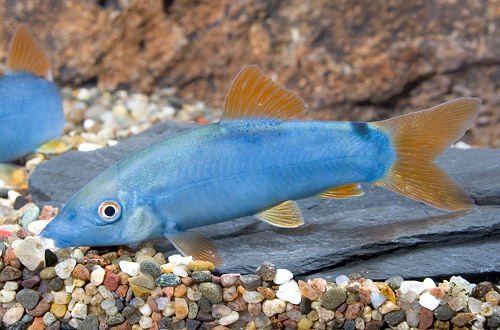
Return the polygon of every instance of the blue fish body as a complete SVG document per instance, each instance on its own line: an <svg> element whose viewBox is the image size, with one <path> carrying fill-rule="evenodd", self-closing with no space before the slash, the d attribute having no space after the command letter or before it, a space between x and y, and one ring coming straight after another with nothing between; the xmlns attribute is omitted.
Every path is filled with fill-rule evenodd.
<svg viewBox="0 0 500 330"><path fill-rule="evenodd" d="M59 136L63 130L65 121L61 97L55 84L42 76L50 77L49 65L44 53L36 42L29 34L26 28L23 24L18 29L14 35L8 57L6 73L0 78L0 162L9 162L24 156L42 144Z"/></svg>
<svg viewBox="0 0 500 330"><path fill-rule="evenodd" d="M307 106L299 97L270 80L254 65L242 70L233 83L225 102L223 118L219 123L207 125L169 137L137 151L113 165L79 191L41 233L42 237L53 239L58 246L92 246L128 244L165 236L181 253L221 264L216 248L210 240L190 229L252 215L271 224L284 227L296 227L304 223L296 200L315 196L325 198L346 198L363 195L359 182L373 183L436 207L452 211L474 208L473 202L458 184L434 164L434 159L463 134L477 114L480 104L480 99L464 98L449 102L434 108L376 123L299 121L286 121L305 112ZM454 123L443 128L443 123Z"/></svg>
<svg viewBox="0 0 500 330"><path fill-rule="evenodd" d="M61 98L56 85L52 82L29 73L19 72L7 73L0 78L0 163L15 160L31 152L40 145L57 137L62 133L65 122Z"/></svg>
<svg viewBox="0 0 500 330"><path fill-rule="evenodd" d="M116 180L128 189L135 191L148 198L163 220L174 223L179 231L255 214L288 200L297 200L317 195L333 187L353 182L375 182L384 176L395 158L395 153L386 134L370 124L359 123L364 128L362 132L356 130L357 124L342 122L288 121L276 122L259 120L251 121L246 120L220 124L209 124L158 142L137 152L116 164Z"/></svg>

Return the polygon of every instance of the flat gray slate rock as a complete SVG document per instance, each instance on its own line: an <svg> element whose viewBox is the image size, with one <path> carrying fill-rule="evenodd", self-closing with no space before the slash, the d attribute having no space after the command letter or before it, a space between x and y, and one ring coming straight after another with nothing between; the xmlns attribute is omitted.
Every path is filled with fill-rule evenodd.
<svg viewBox="0 0 500 330"><path fill-rule="evenodd" d="M321 277L332 281L339 275L357 272L369 278L382 280L399 274L405 278L444 277L460 274L483 274L500 273L500 150L471 149L467 150L450 149L436 163L455 178L470 194L478 205L477 210L451 213L439 210L370 184L363 185L364 197L335 200L312 198L299 201L306 225L293 229L277 228L251 217L247 217L196 229L216 240L220 253L227 263L217 270L222 273L228 272L251 273L264 261L270 261L279 267L289 269L298 279ZM30 179L30 188L34 201L39 205L51 204L56 207L65 202L84 185L110 165L130 153L159 139L196 126L176 123L161 123L143 133L121 142L115 147L110 147L91 152L70 152L38 166ZM160 244L167 255L178 253L164 240Z"/></svg>

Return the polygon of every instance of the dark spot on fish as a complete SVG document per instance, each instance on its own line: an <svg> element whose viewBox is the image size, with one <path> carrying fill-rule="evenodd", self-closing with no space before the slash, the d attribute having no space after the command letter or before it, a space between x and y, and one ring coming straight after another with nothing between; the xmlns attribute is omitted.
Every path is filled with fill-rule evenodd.
<svg viewBox="0 0 500 330"><path fill-rule="evenodd" d="M352 122L351 125L353 129L358 135L363 136L363 137L368 135L369 134L369 130L367 124L368 123L360 122Z"/></svg>

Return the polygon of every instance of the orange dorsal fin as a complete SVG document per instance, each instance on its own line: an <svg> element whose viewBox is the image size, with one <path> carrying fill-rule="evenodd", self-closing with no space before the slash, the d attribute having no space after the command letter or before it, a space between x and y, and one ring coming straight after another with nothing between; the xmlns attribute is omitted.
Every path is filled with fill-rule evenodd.
<svg viewBox="0 0 500 330"><path fill-rule="evenodd" d="M247 118L260 119L270 119L287 120L304 114L307 110L307 105L304 100L294 93L275 82L263 74L262 70L257 65L249 65L240 71L233 81L225 100L224 109L221 121L227 120Z"/></svg>
<svg viewBox="0 0 500 330"><path fill-rule="evenodd" d="M31 73L37 76L49 78L50 76L50 64L43 50L30 34L25 24L19 26L14 35L11 43L7 60L7 71L12 72L26 72Z"/></svg>

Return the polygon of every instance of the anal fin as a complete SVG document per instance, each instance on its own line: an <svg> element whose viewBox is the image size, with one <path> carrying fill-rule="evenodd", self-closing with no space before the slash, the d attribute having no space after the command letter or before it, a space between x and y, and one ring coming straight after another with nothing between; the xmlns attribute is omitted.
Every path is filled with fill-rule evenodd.
<svg viewBox="0 0 500 330"><path fill-rule="evenodd" d="M258 218L275 226L281 227L292 228L300 226L304 223L302 215L297 203L290 200L283 203L259 213L255 215Z"/></svg>
<svg viewBox="0 0 500 330"><path fill-rule="evenodd" d="M219 267L223 265L224 261L219 255L218 250L212 240L204 235L193 231L183 231L170 230L164 231L164 235L177 250L184 256L192 256L194 260L198 260L209 261L213 263L215 267Z"/></svg>
<svg viewBox="0 0 500 330"><path fill-rule="evenodd" d="M358 197L364 195L364 193L361 188L359 183L351 183L337 186L332 188L331 189L316 196L314 196L318 198L333 199L345 198Z"/></svg>

